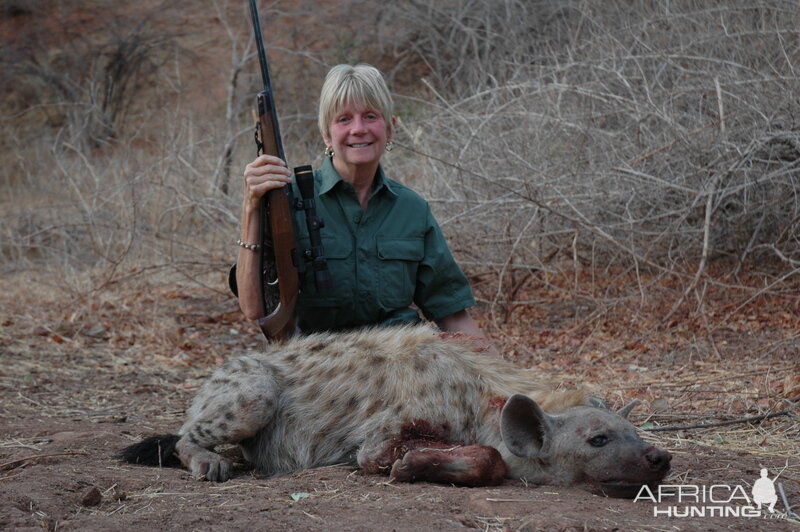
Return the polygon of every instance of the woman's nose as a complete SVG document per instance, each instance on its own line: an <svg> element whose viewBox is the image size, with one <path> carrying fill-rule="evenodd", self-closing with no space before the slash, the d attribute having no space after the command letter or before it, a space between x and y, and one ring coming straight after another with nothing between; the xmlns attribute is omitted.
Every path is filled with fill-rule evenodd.
<svg viewBox="0 0 800 532"><path fill-rule="evenodd" d="M367 130L366 126L366 122L360 117L355 117L352 123L353 127L353 133L363 133Z"/></svg>

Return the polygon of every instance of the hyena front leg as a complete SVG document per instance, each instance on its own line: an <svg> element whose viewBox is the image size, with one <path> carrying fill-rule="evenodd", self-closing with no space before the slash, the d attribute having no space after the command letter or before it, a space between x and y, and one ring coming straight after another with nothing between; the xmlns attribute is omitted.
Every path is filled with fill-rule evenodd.
<svg viewBox="0 0 800 532"><path fill-rule="evenodd" d="M176 446L177 453L184 466L195 476L212 481L224 481L230 479L232 467L230 461L213 451L216 446L222 444L235 444L253 436L273 419L279 388L274 371L267 365L251 357L243 356L223 365L202 386L187 413L187 419L179 433L181 437Z"/></svg>
<svg viewBox="0 0 800 532"><path fill-rule="evenodd" d="M365 441L358 454L358 464L365 472L388 474L393 480L409 482L423 481L470 486L496 485L502 483L507 473L507 467L500 453L493 447L481 445L461 445L450 441L447 424L438 424L419 419L415 419L400 426L397 435L389 437L390 432L377 432Z"/></svg>
<svg viewBox="0 0 800 532"><path fill-rule="evenodd" d="M468 445L445 448L419 448L410 450L393 464L390 475L392 479L405 482L424 481L467 486L480 486L497 485L502 483L507 473L507 467L499 452L494 447L479 445Z"/></svg>

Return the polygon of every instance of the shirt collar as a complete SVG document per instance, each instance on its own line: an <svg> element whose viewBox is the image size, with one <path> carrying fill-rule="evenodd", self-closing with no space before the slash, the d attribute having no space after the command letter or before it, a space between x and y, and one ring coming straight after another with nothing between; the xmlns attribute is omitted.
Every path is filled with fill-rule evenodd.
<svg viewBox="0 0 800 532"><path fill-rule="evenodd" d="M330 157L326 157L319 171L320 178L318 195L322 195L331 191L339 182L343 182L343 180L334 167ZM394 196L398 195L397 185L386 178L381 165L379 165L376 173L374 190L373 194L377 193L384 187L388 192Z"/></svg>

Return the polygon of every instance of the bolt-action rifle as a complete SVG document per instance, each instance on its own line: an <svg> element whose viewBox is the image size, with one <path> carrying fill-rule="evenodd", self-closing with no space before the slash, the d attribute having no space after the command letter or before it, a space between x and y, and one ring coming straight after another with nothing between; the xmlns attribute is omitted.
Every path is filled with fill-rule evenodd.
<svg viewBox="0 0 800 532"><path fill-rule="evenodd" d="M260 212L260 278L262 301L266 315L258 320L259 326L269 341L285 340L295 333L295 309L299 292L299 275L304 272L309 261L314 271L317 291L329 289L332 283L328 272L319 230L325 223L316 214L314 195L313 173L310 166L301 166L293 169L302 198L294 201L290 184L270 191L261 199ZM285 160L266 55L264 47L256 0L250 0L251 13L264 89L257 96L257 118L255 137L258 155L265 154L273 155ZM297 243L292 208L299 210L304 210L312 248L301 251Z"/></svg>

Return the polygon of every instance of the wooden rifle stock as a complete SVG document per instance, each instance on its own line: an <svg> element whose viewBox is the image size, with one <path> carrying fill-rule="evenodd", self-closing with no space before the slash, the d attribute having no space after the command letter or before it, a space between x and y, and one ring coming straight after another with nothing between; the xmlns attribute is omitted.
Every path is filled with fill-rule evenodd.
<svg viewBox="0 0 800 532"><path fill-rule="evenodd" d="M295 333L295 309L299 292L299 275L292 258L296 243L291 202L291 187L288 185L268 192L261 200L260 213L260 287L265 316L257 320L262 331L269 341L283 341ZM285 160L271 86L257 8L256 0L250 0L251 13L264 85L264 89L257 97L257 108L258 120L256 134L256 142L259 153L273 155Z"/></svg>
<svg viewBox="0 0 800 532"><path fill-rule="evenodd" d="M258 320L258 324L268 340L285 340L295 333L294 316L299 290L299 276L292 259L292 252L296 246L291 205L291 188L287 185L278 189L271 190L262 200L261 209L261 275L262 291L264 295L266 316ZM284 157L276 142L277 127L269 113L259 113L259 126L264 153ZM269 294L270 286L277 287L278 295L277 305L269 312ZM267 276L271 269L264 263L271 260L274 264L275 280L268 283Z"/></svg>

